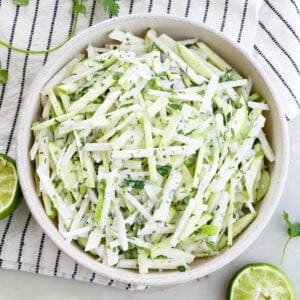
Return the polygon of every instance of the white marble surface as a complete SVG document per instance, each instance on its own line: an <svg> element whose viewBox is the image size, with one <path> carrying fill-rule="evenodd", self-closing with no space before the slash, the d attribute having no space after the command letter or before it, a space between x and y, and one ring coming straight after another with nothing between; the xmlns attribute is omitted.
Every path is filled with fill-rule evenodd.
<svg viewBox="0 0 300 300"><path fill-rule="evenodd" d="M114 288L81 282L14 271L0 270L0 300L41 300L58 300L63 299L82 300L87 299L116 300L120 299L125 300L129 299L134 300L149 300L154 298L157 300L165 299L179 300L201 299L220 300L225 299L227 285L234 272L249 262L267 262L279 264L281 251L283 245L287 237L286 232L286 228L282 218L282 211L286 210L290 213L291 219L300 221L300 198L299 194L300 178L300 117L290 123L291 155L289 173L284 192L280 203L270 223L258 239L244 254L227 266L206 278L198 281L175 287L171 289L159 292L151 293L137 293L121 291ZM294 284L298 296L300 297L300 238L292 241L288 249L286 259L282 267L290 277Z"/></svg>

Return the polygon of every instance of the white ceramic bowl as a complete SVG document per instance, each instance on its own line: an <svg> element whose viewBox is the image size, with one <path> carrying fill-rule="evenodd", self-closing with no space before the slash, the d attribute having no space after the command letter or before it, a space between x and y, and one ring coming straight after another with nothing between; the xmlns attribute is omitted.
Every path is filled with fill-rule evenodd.
<svg viewBox="0 0 300 300"><path fill-rule="evenodd" d="M70 256L80 264L105 277L130 284L159 286L178 284L202 277L217 270L230 262L244 251L257 237L263 230L269 221L276 207L281 195L286 176L288 164L288 138L286 122L279 108L279 101L266 75L256 61L242 50L240 45L229 41L219 34L203 25L196 24L185 19L172 16L142 15L133 15L113 19L100 23L82 32L76 36L61 49L41 71L34 82L23 105L18 134L18 149L17 162L21 185L27 204L33 215L44 231L60 249ZM58 231L55 224L47 217L41 202L36 192L33 175L35 171L29 157L29 150L32 144L32 133L30 129L32 122L36 120L40 114L39 93L42 88L51 77L70 60L87 47L88 43L92 43L96 45L101 45L108 41L108 33L117 28L127 31L131 31L135 34L143 35L148 27L153 27L161 33L166 33L176 39L197 37L209 45L243 75L251 77L254 83L254 89L262 94L270 106L270 110L267 114L266 132L276 155L276 162L270 166L272 180L268 193L260 205L258 217L235 241L231 248L224 249L220 255L215 257L195 260L190 269L182 273L174 271L153 272L142 276L135 271L113 268L102 264L80 249L75 243L70 244L64 240Z"/></svg>

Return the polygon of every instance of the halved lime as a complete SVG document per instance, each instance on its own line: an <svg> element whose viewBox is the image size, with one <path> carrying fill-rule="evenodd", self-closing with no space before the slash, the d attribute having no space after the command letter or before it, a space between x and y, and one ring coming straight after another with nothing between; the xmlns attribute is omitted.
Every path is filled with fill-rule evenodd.
<svg viewBox="0 0 300 300"><path fill-rule="evenodd" d="M15 161L11 158L5 155L0 153L0 219L7 217L10 213L14 211L18 205L20 201L20 190L17 173Z"/></svg>
<svg viewBox="0 0 300 300"><path fill-rule="evenodd" d="M295 290L290 280L284 272L275 266L267 263L256 263L247 265L239 271L234 276L228 289L228 300L271 300L275 299L286 300L296 300Z"/></svg>

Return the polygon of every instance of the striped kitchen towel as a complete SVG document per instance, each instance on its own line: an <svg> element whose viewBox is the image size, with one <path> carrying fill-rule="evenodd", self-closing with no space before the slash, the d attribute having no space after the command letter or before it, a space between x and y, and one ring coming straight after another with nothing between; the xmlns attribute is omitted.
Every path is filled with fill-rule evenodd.
<svg viewBox="0 0 300 300"><path fill-rule="evenodd" d="M140 13L173 14L191 19L200 23L204 23L221 32L230 39L239 43L257 59L265 69L274 83L282 101L284 112L288 119L296 116L299 111L300 92L299 69L300 58L299 39L300 32L299 15L299 8L294 0L173 0L121 0L120 15ZM103 278L79 265L61 251L48 239L35 222L23 201L20 207L11 215L7 219L0 221L0 267L14 269L55 276L59 276L121 287L127 289L145 288L116 283L109 279ZM31 0L29 6L23 7L15 6L11 0L0 0L0 38L10 43L30 49L49 48L65 38L70 33L75 17L71 14L72 0ZM0 60L4 68L8 69L10 77L7 84L0 86L0 151L14 156L16 148L15 138L20 109L24 98L33 79L37 73L48 60L48 55L37 56L20 54L0 47ZM81 16L79 23L79 31L107 18L95 0L87 0L87 17Z"/></svg>

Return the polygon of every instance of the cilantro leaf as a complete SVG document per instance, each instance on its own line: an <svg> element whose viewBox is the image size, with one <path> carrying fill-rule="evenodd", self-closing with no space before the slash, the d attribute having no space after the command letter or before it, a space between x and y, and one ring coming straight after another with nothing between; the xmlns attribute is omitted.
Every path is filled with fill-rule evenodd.
<svg viewBox="0 0 300 300"><path fill-rule="evenodd" d="M0 63L0 84L5 84L7 82L8 78L8 71L4 69L2 69L1 62Z"/></svg>
<svg viewBox="0 0 300 300"><path fill-rule="evenodd" d="M290 219L289 221L289 216L287 212L284 211L283 213L283 217L286 222L288 226L287 232L288 232L289 237L293 238L296 237L300 236L300 223L291 223Z"/></svg>
<svg viewBox="0 0 300 300"><path fill-rule="evenodd" d="M296 237L300 237L300 222L292 223L289 218L289 214L285 211L283 213L283 217L288 227L287 231L288 235L289 236L287 241L285 243L282 250L281 260L281 264L283 263L286 252L287 247L289 243L292 239Z"/></svg>
<svg viewBox="0 0 300 300"><path fill-rule="evenodd" d="M25 6L29 4L29 0L13 0L13 3L16 5Z"/></svg>
<svg viewBox="0 0 300 300"><path fill-rule="evenodd" d="M230 121L232 117L232 113L230 112L228 112L225 117L226 124L230 122L228 121Z"/></svg>
<svg viewBox="0 0 300 300"><path fill-rule="evenodd" d="M233 128L230 128L232 138L236 137L235 136L235 132Z"/></svg>
<svg viewBox="0 0 300 300"><path fill-rule="evenodd" d="M156 168L157 172L162 176L164 177L168 176L172 168L172 166L168 164L167 165L163 165L161 166L157 165Z"/></svg>
<svg viewBox="0 0 300 300"><path fill-rule="evenodd" d="M196 162L197 156L196 152L195 154L193 154L187 157L184 161L184 163L188 168L194 166Z"/></svg>
<svg viewBox="0 0 300 300"><path fill-rule="evenodd" d="M73 8L73 12L79 14L84 14L85 16L86 12L86 6L85 8L84 4L74 4Z"/></svg>
<svg viewBox="0 0 300 300"><path fill-rule="evenodd" d="M114 16L117 16L119 12L119 5L117 0L98 0L98 2L102 5L105 12Z"/></svg>
<svg viewBox="0 0 300 300"><path fill-rule="evenodd" d="M175 110L179 110L179 112L182 108L182 104L174 103L169 103L168 106L173 109Z"/></svg>
<svg viewBox="0 0 300 300"><path fill-rule="evenodd" d="M133 248L130 248L123 253L125 257L125 259L133 259L137 257L137 249L132 247Z"/></svg>
<svg viewBox="0 0 300 300"><path fill-rule="evenodd" d="M145 185L144 181L140 180L134 180L130 178L123 180L123 185L126 187L130 187L141 190L144 189L144 185Z"/></svg>
<svg viewBox="0 0 300 300"><path fill-rule="evenodd" d="M181 266L177 266L177 270L180 272L185 272L186 270L185 266L183 265L179 265Z"/></svg>

